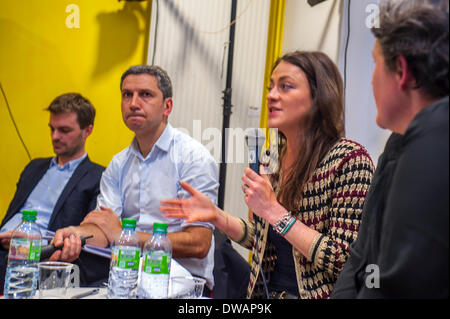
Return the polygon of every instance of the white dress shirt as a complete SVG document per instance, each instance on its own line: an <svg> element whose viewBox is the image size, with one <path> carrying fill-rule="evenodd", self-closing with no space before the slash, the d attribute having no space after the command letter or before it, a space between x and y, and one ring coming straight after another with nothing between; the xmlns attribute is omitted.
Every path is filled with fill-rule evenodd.
<svg viewBox="0 0 450 319"><path fill-rule="evenodd" d="M166 218L159 208L161 200L173 198L187 198L191 195L180 186L180 181L186 182L209 197L216 205L219 182L218 184L218 169L213 157L203 145L188 135L167 124L165 129L145 159L138 149L136 138L132 141L131 145L119 153L115 155L103 174L100 185L100 194L97 201L97 209L101 206L111 208L120 218L135 218L137 223L136 230L140 232L152 233L153 223L168 223L168 233L183 231L183 228L190 226L202 226L214 229L213 225L209 223L186 223L184 219ZM208 255L204 259L194 258L177 258L177 261L194 275L207 279L207 286L212 289L214 282L213 276L214 258L214 239L213 237Z"/></svg>

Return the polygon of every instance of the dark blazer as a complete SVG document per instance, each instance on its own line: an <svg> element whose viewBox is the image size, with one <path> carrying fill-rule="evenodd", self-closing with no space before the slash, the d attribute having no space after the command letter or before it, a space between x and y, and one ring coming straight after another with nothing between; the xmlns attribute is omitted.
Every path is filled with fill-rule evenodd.
<svg viewBox="0 0 450 319"><path fill-rule="evenodd" d="M96 207L96 200L99 193L99 186L104 167L89 161L88 155L79 165L69 180L57 201L49 222L48 229L54 231L66 227L79 225L86 215ZM39 158L31 161L25 168L21 174L18 182L16 192L11 202L0 227L18 213L37 184L46 172L51 162L51 158ZM107 280L109 269L109 259L82 252L79 257L75 262L80 268L80 284L86 286L100 281ZM2 291L4 276L0 270L0 289ZM6 268L5 264L1 263L0 268Z"/></svg>
<svg viewBox="0 0 450 319"><path fill-rule="evenodd" d="M449 96L419 112L409 126L404 135L392 134L386 144L385 149L379 160L363 209L363 217L357 240L350 247L350 255L336 283L331 298L338 299L368 298L387 299L448 299L449 294L449 130Z"/></svg>

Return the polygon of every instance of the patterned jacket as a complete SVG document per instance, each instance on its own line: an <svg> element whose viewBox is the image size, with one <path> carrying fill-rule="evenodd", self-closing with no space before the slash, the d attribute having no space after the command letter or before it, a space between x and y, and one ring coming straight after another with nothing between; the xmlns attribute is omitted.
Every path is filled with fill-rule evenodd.
<svg viewBox="0 0 450 319"><path fill-rule="evenodd" d="M292 249L300 299L328 298L348 256L349 246L356 239L362 217L362 209L371 181L374 170L373 162L364 147L351 140L342 138L330 150L321 162L299 196L298 209L292 213L300 221L309 227L319 232L315 238L309 250L308 256L303 256L296 248ZM252 250L252 263L247 298L257 298L265 295L260 274L261 262L266 279L270 281L270 273L273 269L276 261L275 247L267 241L269 226L268 222L256 217L254 221L240 219L244 234L237 242L243 246ZM279 189L279 180L273 180L273 188L276 193Z"/></svg>

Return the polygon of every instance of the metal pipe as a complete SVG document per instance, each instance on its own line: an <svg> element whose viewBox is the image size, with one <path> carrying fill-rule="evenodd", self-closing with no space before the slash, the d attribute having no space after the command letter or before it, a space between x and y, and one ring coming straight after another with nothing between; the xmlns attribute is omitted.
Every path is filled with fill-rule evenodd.
<svg viewBox="0 0 450 319"><path fill-rule="evenodd" d="M227 137L227 129L229 128L232 111L232 81L233 61L234 53L235 35L237 4L237 0L232 0L230 22L231 23L229 37L228 58L226 80L226 87L223 93L223 98L224 102L223 107L222 141L222 150L221 161L219 171L219 184L218 207L222 209L224 208L225 187L227 165L226 161Z"/></svg>

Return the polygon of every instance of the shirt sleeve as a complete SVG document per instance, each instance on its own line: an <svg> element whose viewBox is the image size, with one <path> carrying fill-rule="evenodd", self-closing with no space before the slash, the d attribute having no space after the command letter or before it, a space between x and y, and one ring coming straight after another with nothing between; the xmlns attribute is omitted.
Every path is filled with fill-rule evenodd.
<svg viewBox="0 0 450 319"><path fill-rule="evenodd" d="M245 220L241 218L239 220L241 224L242 230L242 236L235 242L237 243L245 248L250 249L252 249L254 244L255 234L255 221Z"/></svg>
<svg viewBox="0 0 450 319"><path fill-rule="evenodd" d="M123 205L121 197L120 185L119 181L120 173L118 163L113 159L103 173L100 183L100 193L97 198L97 202L96 209L100 209L100 206L110 208L120 217L123 211Z"/></svg>
<svg viewBox="0 0 450 319"><path fill-rule="evenodd" d="M186 182L190 185L210 198L213 203L217 205L218 190L219 186L218 177L218 167L210 153L206 149L202 149L200 146L187 153L185 158L182 162L180 168L180 181ZM205 223L201 222L195 223L187 223L183 220L182 227L195 226L205 226L214 230L214 226L210 223ZM192 196L178 184L178 198L187 198Z"/></svg>

